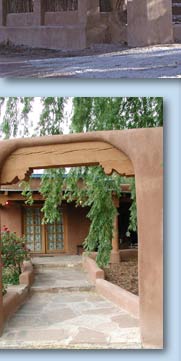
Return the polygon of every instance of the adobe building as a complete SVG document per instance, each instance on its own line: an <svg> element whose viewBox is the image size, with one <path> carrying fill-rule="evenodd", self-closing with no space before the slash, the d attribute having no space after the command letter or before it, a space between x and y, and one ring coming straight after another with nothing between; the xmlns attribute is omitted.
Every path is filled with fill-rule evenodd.
<svg viewBox="0 0 181 361"><path fill-rule="evenodd" d="M138 247L139 311L141 341L144 348L163 348L163 128L157 128L104 131L86 133L39 137L5 140L0 142L0 185L13 185L24 179L28 179L34 169L42 169L56 167L68 167L100 165L104 170L105 174L110 175L114 171L123 176L135 176L137 204L138 234ZM2 312L3 306L2 283L2 270L0 266L0 335L2 334L4 322ZM112 243L112 257L118 256L117 228L116 226ZM39 217L26 215L27 225L31 224L32 217L35 224L39 222ZM53 236L55 232L50 231L49 235ZM56 232L61 235L62 231ZM61 236L58 241L61 242Z"/></svg>
<svg viewBox="0 0 181 361"><path fill-rule="evenodd" d="M28 247L31 251L32 256L41 255L46 255L77 254L81 254L83 250L83 243L89 231L90 222L86 216L90 208L76 207L74 202L70 203L63 202L60 208L60 221L53 224L42 224L43 215L41 211L44 201L39 191L41 179L41 175L34 174L30 181L31 188L33 192L34 205L30 206L25 205L25 199L22 195L22 189L19 184L2 186L0 188L0 210L1 226L6 225L11 232L15 232L19 236L25 236ZM119 200L114 198L115 204L118 210L119 216L116 217L115 224L117 237L113 242L117 242L116 247L117 250L128 248L136 247L137 239L136 233L132 233L130 239L126 235L129 222L129 209L131 205L130 192L130 188L129 184L121 185L122 195ZM119 253L117 257L111 257L111 262L119 262Z"/></svg>
<svg viewBox="0 0 181 361"><path fill-rule="evenodd" d="M84 49L92 44L103 43L114 43L127 44L134 47L141 46L146 46L156 44L167 44L176 41L181 41L181 0L175 0L155 0L55 0L0 0L0 43L9 43L34 47L54 49L68 49L73 50Z"/></svg>

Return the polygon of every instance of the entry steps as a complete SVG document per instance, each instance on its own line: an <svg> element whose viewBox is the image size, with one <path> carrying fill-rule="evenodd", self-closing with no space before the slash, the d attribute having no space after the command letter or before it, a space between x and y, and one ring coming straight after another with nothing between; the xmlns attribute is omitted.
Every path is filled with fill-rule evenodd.
<svg viewBox="0 0 181 361"><path fill-rule="evenodd" d="M95 287L89 279L87 273L83 270L82 265L82 258L79 256L60 256L58 257L46 258L42 258L38 257L33 259L33 263L35 272L35 281L31 288L31 293L38 292L44 292L55 293L65 291L69 292L86 291L90 291L95 289Z"/></svg>

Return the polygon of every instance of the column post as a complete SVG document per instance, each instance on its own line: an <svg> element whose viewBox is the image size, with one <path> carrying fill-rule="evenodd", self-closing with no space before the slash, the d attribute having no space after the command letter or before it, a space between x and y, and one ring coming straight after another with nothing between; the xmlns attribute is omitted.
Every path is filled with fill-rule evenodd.
<svg viewBox="0 0 181 361"><path fill-rule="evenodd" d="M119 243L119 237L118 220L118 214L116 214L114 221L114 226L112 242L112 248L110 260L110 263L119 263L120 261ZM119 200L117 198L113 197L113 201L116 207L118 208L119 204Z"/></svg>
<svg viewBox="0 0 181 361"><path fill-rule="evenodd" d="M44 25L44 21L45 9L44 1L42 0L34 0L34 9L33 9L35 20L35 24L40 26L43 25Z"/></svg>
<svg viewBox="0 0 181 361"><path fill-rule="evenodd" d="M83 0L85 1L79 0L78 1L78 6L79 22L82 23L87 24L87 16L88 4L88 0Z"/></svg>
<svg viewBox="0 0 181 361"><path fill-rule="evenodd" d="M87 44L87 18L88 4L88 0L78 0L78 18L79 24L78 24L81 29L80 46L82 49L86 48Z"/></svg>
<svg viewBox="0 0 181 361"><path fill-rule="evenodd" d="M137 47L140 46L148 46L148 45L172 43L173 41L173 35L172 12L172 0L159 0L159 5L157 0L128 0L127 5L127 23L128 21L127 31L128 45Z"/></svg>
<svg viewBox="0 0 181 361"><path fill-rule="evenodd" d="M6 26L7 8L7 2L4 0L0 0L0 26Z"/></svg>

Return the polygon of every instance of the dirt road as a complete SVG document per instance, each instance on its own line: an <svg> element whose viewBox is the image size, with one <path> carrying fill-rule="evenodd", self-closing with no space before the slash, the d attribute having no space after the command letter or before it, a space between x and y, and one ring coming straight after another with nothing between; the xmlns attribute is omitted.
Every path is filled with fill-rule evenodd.
<svg viewBox="0 0 181 361"><path fill-rule="evenodd" d="M141 78L181 78L181 44L173 44L175 45L156 46L132 49L106 46L98 47L96 51L90 50L80 52L80 54L62 54L62 52L46 53L37 52L33 54L20 54L16 53L10 54L6 52L0 52L0 77L23 78L69 78L100 79Z"/></svg>

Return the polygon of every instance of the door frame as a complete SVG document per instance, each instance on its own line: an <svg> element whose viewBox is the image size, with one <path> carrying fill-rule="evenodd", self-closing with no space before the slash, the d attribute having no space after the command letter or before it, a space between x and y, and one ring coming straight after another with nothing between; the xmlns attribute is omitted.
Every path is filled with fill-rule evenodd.
<svg viewBox="0 0 181 361"><path fill-rule="evenodd" d="M63 226L64 233L62 234L64 235L63 239L64 245L64 249L62 250L54 250L48 251L47 238L47 228L46 224L40 224L41 230L42 239L41 241L42 247L41 251L30 251L31 255L35 256L36 255L41 255L60 254L67 253L67 216L66 207L67 206L63 205L61 207L62 212ZM25 212L24 210L28 208L38 208L41 210L42 206L43 205L39 203L37 204L33 204L32 206L28 205L23 205L22 208L22 235L25 236ZM40 212L41 214L41 222L43 217L43 216L42 212Z"/></svg>

